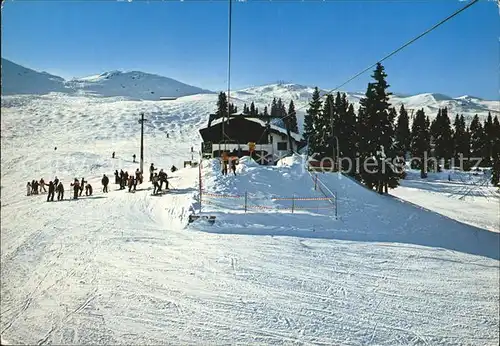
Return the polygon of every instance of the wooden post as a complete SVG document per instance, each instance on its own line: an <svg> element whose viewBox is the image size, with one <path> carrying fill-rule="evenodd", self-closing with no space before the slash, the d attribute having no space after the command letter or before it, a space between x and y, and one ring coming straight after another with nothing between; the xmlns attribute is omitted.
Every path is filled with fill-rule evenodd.
<svg viewBox="0 0 500 346"><path fill-rule="evenodd" d="M316 173L314 181L314 189L316 192L317 188L317 183L318 177Z"/></svg>
<svg viewBox="0 0 500 346"><path fill-rule="evenodd" d="M295 201L295 197L293 194L292 199L292 213L294 213Z"/></svg>
<svg viewBox="0 0 500 346"><path fill-rule="evenodd" d="M245 203L244 208L246 214L247 211L247 199L248 195L246 190L245 192Z"/></svg>

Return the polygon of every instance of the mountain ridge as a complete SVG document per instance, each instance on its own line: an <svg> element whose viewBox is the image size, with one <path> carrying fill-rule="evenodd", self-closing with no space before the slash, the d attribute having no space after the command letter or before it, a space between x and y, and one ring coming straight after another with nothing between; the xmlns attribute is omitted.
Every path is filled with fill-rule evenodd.
<svg viewBox="0 0 500 346"><path fill-rule="evenodd" d="M87 96L110 97L123 97L127 99L159 101L161 97L182 97L203 94L214 94L214 102L216 102L216 92L183 83L171 78L155 74L139 71L127 71L113 70L94 75L66 80L61 77L44 72L39 72L22 66L2 58L2 95L33 94L46 94L54 92ZM465 95L456 98L440 93L425 93L410 95L394 92L390 99L391 106L398 108L402 105L409 110L410 114L417 109L423 109L432 119L440 108L447 107L450 117L456 114L463 114L469 122L475 114L479 114L481 118L485 118L490 111L494 115L500 115L500 101L492 101L473 96ZM314 87L296 83L276 83L249 87L237 90L232 90L230 96L232 101L239 107L252 102L262 111L265 105L270 108L273 98L281 98L287 107L292 99L299 114L303 115L314 91ZM360 92L339 91L346 93L348 100L357 110L360 99L365 95ZM320 89L320 94L324 95L332 90Z"/></svg>

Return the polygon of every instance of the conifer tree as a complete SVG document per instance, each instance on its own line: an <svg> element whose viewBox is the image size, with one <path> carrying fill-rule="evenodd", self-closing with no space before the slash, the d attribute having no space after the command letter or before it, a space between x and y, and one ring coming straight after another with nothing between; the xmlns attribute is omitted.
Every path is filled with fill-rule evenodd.
<svg viewBox="0 0 500 346"><path fill-rule="evenodd" d="M413 158L418 160L411 161L413 168L419 168L421 172L421 178L427 178L427 164L426 160L429 154L430 146L430 135L429 122L428 118L426 118L424 110L420 108L417 112L414 120L412 124L412 128L411 151Z"/></svg>
<svg viewBox="0 0 500 346"><path fill-rule="evenodd" d="M493 148L495 140L494 127L493 121L490 111L487 118L484 123L484 152L482 166L490 166L492 163L493 152Z"/></svg>
<svg viewBox="0 0 500 346"><path fill-rule="evenodd" d="M500 179L500 123L496 115L494 119L493 119L491 132L493 137L492 148L492 172L491 183L495 186L499 185Z"/></svg>
<svg viewBox="0 0 500 346"><path fill-rule="evenodd" d="M445 163L445 167L448 168L449 166L449 161L453 156L453 132L451 128L450 120L448 116L447 108L445 107L444 109L440 109L437 116L432 123L431 128L431 134L433 139L434 147L434 156L438 159L443 159Z"/></svg>
<svg viewBox="0 0 500 346"><path fill-rule="evenodd" d="M454 158L455 164L459 164L460 156L465 156L469 151L468 147L464 148L466 144L466 125L463 116L461 117L457 114L454 121L454 133L453 138L454 154Z"/></svg>
<svg viewBox="0 0 500 346"><path fill-rule="evenodd" d="M311 102L310 100L309 104L309 108L306 110L306 114L304 118L304 127L303 136L305 140L309 142L309 155L314 154L318 148L318 140L319 136L316 132L316 125L321 114L321 110L322 102L320 96L319 90L316 86L312 96Z"/></svg>
<svg viewBox="0 0 500 346"><path fill-rule="evenodd" d="M386 81L387 74L384 71L384 67L378 62L372 77L376 82L369 84L364 98L360 100L360 111L363 117L360 117L360 150L362 162L368 159L375 161L378 168L368 170L361 167L361 176L366 185L371 188L375 185L380 194L388 190L389 183L393 187L397 186L398 182L394 168L389 162L394 161L394 146L395 134L393 114L390 113L389 97L391 93L387 91L389 85ZM382 156L384 159L382 163Z"/></svg>
<svg viewBox="0 0 500 346"><path fill-rule="evenodd" d="M320 116L317 119L316 125L317 133L320 138L321 154L322 157L332 157L337 154L333 153L335 144L335 140L333 136L335 136L337 131L335 129L336 124L335 117L336 119L334 100L333 95L327 94L323 105L323 109Z"/></svg>
<svg viewBox="0 0 500 346"><path fill-rule="evenodd" d="M485 144L485 135L483 127L481 123L477 114L476 114L473 119L470 125L471 157L473 161L470 163L473 165L478 165L478 160L484 158ZM481 162L479 165L483 164Z"/></svg>
<svg viewBox="0 0 500 346"><path fill-rule="evenodd" d="M254 102L252 100L249 110L249 114L252 116L256 116L258 113L255 108Z"/></svg>
<svg viewBox="0 0 500 346"><path fill-rule="evenodd" d="M228 113L228 108L227 97L225 93L224 92L220 92L218 98L216 115L219 117L227 117Z"/></svg>
<svg viewBox="0 0 500 346"><path fill-rule="evenodd" d="M248 114L250 113L248 108L246 104L246 102L243 107L243 114Z"/></svg>
<svg viewBox="0 0 500 346"><path fill-rule="evenodd" d="M293 102L293 100L291 100L288 109L288 117L287 119L289 123L290 130L293 132L299 134L297 117L295 110L295 106Z"/></svg>
<svg viewBox="0 0 500 346"><path fill-rule="evenodd" d="M403 105L401 105L399 115L396 126L395 139L396 150L398 155L404 156L410 149L411 136L410 132L409 123L409 119L408 114L406 110Z"/></svg>

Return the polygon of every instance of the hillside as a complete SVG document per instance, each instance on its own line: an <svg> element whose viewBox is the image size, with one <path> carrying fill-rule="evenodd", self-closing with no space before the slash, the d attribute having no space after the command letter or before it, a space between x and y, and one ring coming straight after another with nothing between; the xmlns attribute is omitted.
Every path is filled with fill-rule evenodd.
<svg viewBox="0 0 500 346"><path fill-rule="evenodd" d="M6 59L2 58L1 61L1 95L8 95L31 94L47 94L51 92L55 92L68 93L73 91L65 85L65 81L63 78L49 74L45 72L38 72L14 63Z"/></svg>
<svg viewBox="0 0 500 346"><path fill-rule="evenodd" d="M67 81L60 77L29 69L2 58L2 95L20 95L24 94L45 95L54 92L63 93L71 95L82 95L104 97L120 97L139 100L158 100L162 97L179 97L197 94L210 93L213 92L186 84L173 79L153 74L136 71L127 72L115 71L106 72L98 75L74 79Z"/></svg>
<svg viewBox="0 0 500 346"><path fill-rule="evenodd" d="M115 97L117 96L135 99L150 100L157 100L161 97L181 97L196 94L211 93L211 91L192 86L167 77L136 71L127 72L115 71L111 71L99 75L71 80L65 83L72 88L86 94L107 97Z"/></svg>
<svg viewBox="0 0 500 346"><path fill-rule="evenodd" d="M381 196L341 176L322 174L321 181L338 195L338 220L329 201L297 201L294 212L275 210L279 207L290 207L291 201L275 197L321 197L298 157L285 159L276 167L260 167L248 159L242 159L235 176L221 176L217 161L202 162L203 213L218 216L213 226L202 223L186 224L191 209L200 210L197 202L199 169L183 167L183 160L191 160L190 146L199 146L198 128L207 122L207 111L214 109L217 95L194 95L167 102L50 94L2 97L1 137L2 211L1 254L1 338L14 344L158 344L237 344L436 345L498 345L498 254L499 234L457 221L390 196ZM146 180L133 194L114 185L114 170L133 172L139 165L132 162L132 154L139 155L140 127L137 121L141 112L145 112L145 170L152 163L169 171L171 192L153 197L151 183ZM26 196L26 182L36 179L52 180L57 175L66 188L64 201L46 202L47 194ZM83 178L94 186L93 196L70 200L72 179ZM111 178L109 193L102 193L101 180L104 173ZM248 195L248 212L243 211L245 191ZM172 174L168 169L174 164L181 169ZM480 207L497 208L493 201Z"/></svg>

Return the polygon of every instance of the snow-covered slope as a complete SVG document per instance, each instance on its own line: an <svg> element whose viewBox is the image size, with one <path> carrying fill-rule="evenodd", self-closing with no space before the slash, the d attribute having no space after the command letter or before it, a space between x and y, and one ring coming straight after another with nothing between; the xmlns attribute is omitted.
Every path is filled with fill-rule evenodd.
<svg viewBox="0 0 500 346"><path fill-rule="evenodd" d="M14 63L6 59L2 58L1 61L1 95L8 95L31 94L47 94L51 92L72 92L65 84L65 82L63 78L49 74L45 72L38 72Z"/></svg>
<svg viewBox="0 0 500 346"><path fill-rule="evenodd" d="M152 100L157 100L161 97L179 97L203 93L211 93L210 91L189 85L170 78L138 71L125 72L117 71L111 71L99 75L86 77L72 80L65 83L74 89L88 94L109 97L121 96L135 99Z"/></svg>
<svg viewBox="0 0 500 346"><path fill-rule="evenodd" d="M126 100L53 94L44 96L2 96L1 139L1 310L0 331L2 339L15 344L249 344L418 345L498 345L499 312L498 271L499 234L467 225L392 197L370 192L347 178L323 173L320 178L328 188L338 194L338 220L329 201L297 201L296 211L274 211L275 207L290 207L290 201L270 199L279 196L322 196L308 174L301 171L303 163L299 156L286 159L277 167L263 167L243 158L235 176L221 176L217 162L203 162L202 177L204 191L215 194L243 196L248 191L248 204L266 207L243 210L244 198L203 196L203 211L218 216L213 227L202 222L186 226L190 207L197 210L198 168L183 168L171 175L171 192L161 196L151 196L151 186L147 181L133 194L111 185L109 193L101 193L100 178L106 173L114 183L112 171L122 168L132 173L139 165L132 162L132 154L139 155L139 112L146 113L145 148L146 169L152 161L158 168L182 167L182 161L191 159L190 147L199 144L198 127L207 123L207 107L214 107L217 95L192 95L171 102ZM26 197L26 182L35 179L52 180L57 175L66 187L64 202L46 203L46 194ZM94 196L69 201L71 180L84 177L94 186Z"/></svg>

